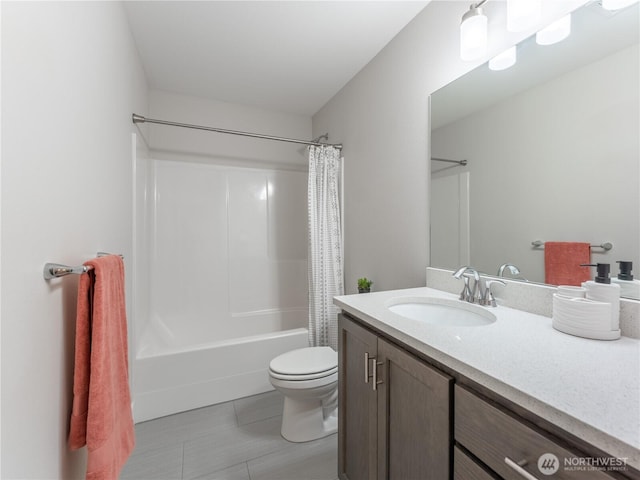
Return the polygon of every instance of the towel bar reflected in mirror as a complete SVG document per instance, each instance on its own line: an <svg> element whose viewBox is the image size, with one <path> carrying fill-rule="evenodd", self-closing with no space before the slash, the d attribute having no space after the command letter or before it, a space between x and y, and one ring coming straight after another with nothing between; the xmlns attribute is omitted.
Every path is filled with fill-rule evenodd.
<svg viewBox="0 0 640 480"><path fill-rule="evenodd" d="M606 251L612 250L613 246L614 245L610 242L606 242L599 245L590 245L591 248L601 248ZM536 240L532 242L531 243L534 248L539 248L543 247L545 242L544 242L540 240Z"/></svg>

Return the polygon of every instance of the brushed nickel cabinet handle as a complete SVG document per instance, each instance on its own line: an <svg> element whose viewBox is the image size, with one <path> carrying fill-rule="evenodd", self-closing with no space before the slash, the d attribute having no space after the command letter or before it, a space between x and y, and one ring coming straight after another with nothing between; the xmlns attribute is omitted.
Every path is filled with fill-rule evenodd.
<svg viewBox="0 0 640 480"><path fill-rule="evenodd" d="M376 358L373 358L373 362L372 377L372 387L375 392L377 385L377 363L375 359Z"/></svg>
<svg viewBox="0 0 640 480"><path fill-rule="evenodd" d="M384 364L381 362L377 362L375 358L372 358L373 362L372 386L372 387L375 392L377 389L377 385L381 384L384 382L382 380L378 380L378 370L376 366Z"/></svg>
<svg viewBox="0 0 640 480"><path fill-rule="evenodd" d="M539 480L521 467L526 464L526 461L522 461L518 463L515 462L508 457L505 457L504 462L508 466L524 478L528 480Z"/></svg>
<svg viewBox="0 0 640 480"><path fill-rule="evenodd" d="M369 379L371 376L369 373L369 362L370 358L368 352L365 352L364 357L365 364L364 365L364 379L365 383L369 383ZM372 360L373 358L375 363L375 357L372 357Z"/></svg>

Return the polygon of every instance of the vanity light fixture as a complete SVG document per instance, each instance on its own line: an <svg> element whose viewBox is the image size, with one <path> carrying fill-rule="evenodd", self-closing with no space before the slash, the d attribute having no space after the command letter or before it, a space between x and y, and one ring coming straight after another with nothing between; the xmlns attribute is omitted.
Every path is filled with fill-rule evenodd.
<svg viewBox="0 0 640 480"><path fill-rule="evenodd" d="M462 60L468 61L477 59L486 55L487 47L487 39L488 35L487 30L488 20L481 7L487 0L482 0L479 2L471 5L469 10L463 15L460 27L460 56Z"/></svg>
<svg viewBox="0 0 640 480"><path fill-rule="evenodd" d="M571 14L567 14L536 33L536 43L540 45L551 45L559 42L568 37L571 31Z"/></svg>
<svg viewBox="0 0 640 480"><path fill-rule="evenodd" d="M602 0L602 7L607 10L616 10L624 8L633 4L639 0Z"/></svg>
<svg viewBox="0 0 640 480"><path fill-rule="evenodd" d="M522 32L538 24L540 20L542 4L541 0L507 0L507 30L513 32Z"/></svg>
<svg viewBox="0 0 640 480"><path fill-rule="evenodd" d="M506 50L500 54L494 57L490 60L488 65L490 70L496 71L503 70L508 68L512 66L516 63L516 46L514 45Z"/></svg>

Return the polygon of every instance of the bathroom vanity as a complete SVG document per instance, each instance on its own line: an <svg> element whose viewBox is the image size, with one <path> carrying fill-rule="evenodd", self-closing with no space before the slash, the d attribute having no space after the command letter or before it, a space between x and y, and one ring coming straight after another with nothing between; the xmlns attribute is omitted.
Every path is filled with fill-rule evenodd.
<svg viewBox="0 0 640 480"><path fill-rule="evenodd" d="M385 478L409 479L414 478L425 478L423 472L429 471L434 478L448 478L450 459L451 407L450 403L453 379L344 315L339 317L339 469L344 478L352 479Z"/></svg>
<svg viewBox="0 0 640 480"><path fill-rule="evenodd" d="M457 302L457 295L425 287L421 288L336 297L335 303L343 309L339 317L339 473L341 479L461 479L577 479L640 478L640 340L625 337L609 342L590 340L567 335L552 329L550 318L502 306L488 309L496 321L478 326L437 325L403 316L388 308L404 299L428 298L450 303Z"/></svg>

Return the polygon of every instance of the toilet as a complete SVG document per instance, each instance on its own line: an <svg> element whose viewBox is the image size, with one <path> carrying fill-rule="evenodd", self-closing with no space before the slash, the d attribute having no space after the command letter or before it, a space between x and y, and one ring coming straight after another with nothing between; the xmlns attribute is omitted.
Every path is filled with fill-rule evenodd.
<svg viewBox="0 0 640 480"><path fill-rule="evenodd" d="M338 361L337 352L330 347L308 347L294 350L278 356L270 362L269 375L271 384L284 395L281 435L287 440L293 442L305 442L325 437L337 431L337 397Z"/></svg>

